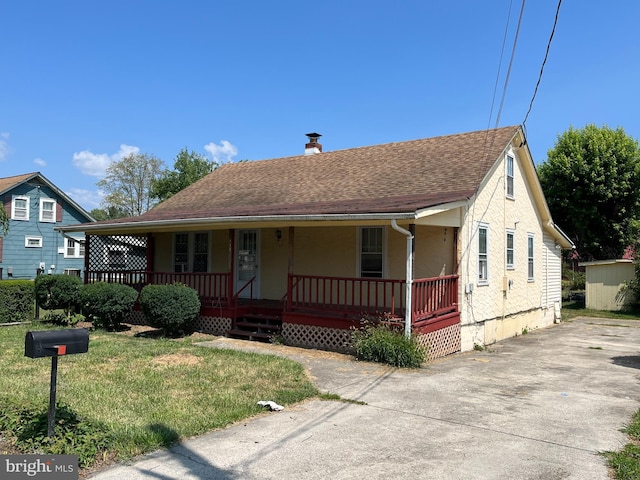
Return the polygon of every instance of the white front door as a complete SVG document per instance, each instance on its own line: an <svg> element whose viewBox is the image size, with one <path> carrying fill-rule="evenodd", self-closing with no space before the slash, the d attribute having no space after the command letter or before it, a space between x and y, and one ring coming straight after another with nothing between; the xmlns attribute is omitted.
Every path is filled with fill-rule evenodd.
<svg viewBox="0 0 640 480"><path fill-rule="evenodd" d="M254 276L253 287L249 286L238 295L242 298L250 298L253 292L253 298L260 298L259 291L259 230L238 230L237 234L236 277L236 285L235 292L237 292L247 284Z"/></svg>

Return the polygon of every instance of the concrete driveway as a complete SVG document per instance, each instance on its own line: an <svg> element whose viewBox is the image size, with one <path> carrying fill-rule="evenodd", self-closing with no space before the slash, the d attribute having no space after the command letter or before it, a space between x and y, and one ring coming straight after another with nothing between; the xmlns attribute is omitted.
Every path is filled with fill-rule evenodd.
<svg viewBox="0 0 640 480"><path fill-rule="evenodd" d="M99 480L174 479L425 479L609 479L602 451L619 449L627 440L620 430L640 406L640 322L598 319L580 319L491 345L487 351L453 355L413 372L353 361L349 356L221 339L207 343L213 347L250 349L289 356L305 364L319 389L338 394L344 398L362 401L367 405L313 400L252 419L188 441L168 451L159 451L94 475Z"/></svg>

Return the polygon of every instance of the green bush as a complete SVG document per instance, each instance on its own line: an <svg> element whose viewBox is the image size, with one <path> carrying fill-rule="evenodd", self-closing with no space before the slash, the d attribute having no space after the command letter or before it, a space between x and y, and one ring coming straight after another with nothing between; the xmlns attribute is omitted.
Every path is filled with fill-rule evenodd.
<svg viewBox="0 0 640 480"><path fill-rule="evenodd" d="M49 310L63 309L67 316L71 316L78 304L79 294L82 284L82 280L76 276L58 274L60 275L40 275L36 277L34 284L36 301L39 307Z"/></svg>
<svg viewBox="0 0 640 480"><path fill-rule="evenodd" d="M7 442L14 444L24 453L71 454L79 456L79 467L86 468L105 455L112 440L108 431L104 426L89 421L80 417L69 406L57 404L54 437L48 437L48 410L44 407L28 403L21 405L12 404L7 398L2 403L3 407L0 411L0 431Z"/></svg>
<svg viewBox="0 0 640 480"><path fill-rule="evenodd" d="M362 328L353 332L352 339L352 344L355 351L355 356L360 360L384 363L398 367L419 368L424 362L426 358L426 351L417 341L415 336L407 337L401 332L393 329L388 325L380 323L365 323Z"/></svg>
<svg viewBox="0 0 640 480"><path fill-rule="evenodd" d="M149 325L162 329L165 335L171 336L188 331L200 312L200 301L196 290L179 283L163 285L148 285L143 288L140 295L140 304L146 320Z"/></svg>
<svg viewBox="0 0 640 480"><path fill-rule="evenodd" d="M110 330L116 329L127 317L132 311L139 293L133 288L127 285L101 282L96 283L87 284L82 287L80 291L80 301L83 314L89 318L93 323L94 327Z"/></svg>
<svg viewBox="0 0 640 480"><path fill-rule="evenodd" d="M0 282L0 323L6 323L29 320L33 316L34 300L34 285L32 281L28 280L6 280Z"/></svg>

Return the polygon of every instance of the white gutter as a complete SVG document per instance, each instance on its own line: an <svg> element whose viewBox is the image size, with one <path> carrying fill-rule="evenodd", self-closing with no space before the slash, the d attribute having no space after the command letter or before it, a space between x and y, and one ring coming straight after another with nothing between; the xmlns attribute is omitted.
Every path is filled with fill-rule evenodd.
<svg viewBox="0 0 640 480"><path fill-rule="evenodd" d="M326 221L365 221L399 219L415 219L415 213L385 213L345 214L301 215L277 215L255 216L209 217L204 217L188 219L178 218L167 220L135 221L127 221L104 224L93 224L89 223L67 226L54 227L58 231L75 232L110 231L122 229L138 228L140 229L169 227L177 225L191 226L196 225L209 225L231 223L250 223L269 222L280 223Z"/></svg>
<svg viewBox="0 0 640 480"><path fill-rule="evenodd" d="M413 265L412 246L413 236L411 232L399 226L398 225L394 217L391 221L391 225L393 229L405 235L407 238L406 269L406 281L405 304L405 335L408 339L411 335L412 305L412 287L413 279L412 277Z"/></svg>

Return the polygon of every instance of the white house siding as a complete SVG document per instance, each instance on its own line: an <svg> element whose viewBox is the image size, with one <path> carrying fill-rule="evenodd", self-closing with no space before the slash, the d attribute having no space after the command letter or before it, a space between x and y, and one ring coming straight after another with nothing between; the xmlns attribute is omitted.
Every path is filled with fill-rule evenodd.
<svg viewBox="0 0 640 480"><path fill-rule="evenodd" d="M562 298L562 287L561 283L562 269L562 263L561 250L553 238L549 234L544 234L543 249L544 284L543 307L546 307L545 315L551 315L554 321L560 321L560 309Z"/></svg>
<svg viewBox="0 0 640 480"><path fill-rule="evenodd" d="M553 316L545 315L548 296L550 292L545 265L551 258L545 245L541 221L524 176L521 161L530 161L528 157L519 158L519 150L513 149L506 151L514 157L514 198L507 198L505 187L505 159L503 155L483 181L476 197L472 198L467 209L460 232L461 256L460 270L461 308L461 350L466 351L473 349L474 344L485 345L553 323ZM484 285L478 283L478 227L480 223L487 224L489 233L488 244L488 283ZM514 269L506 269L506 233L508 228L514 232ZM528 280L527 255L528 234L534 235L534 277L532 281Z"/></svg>

